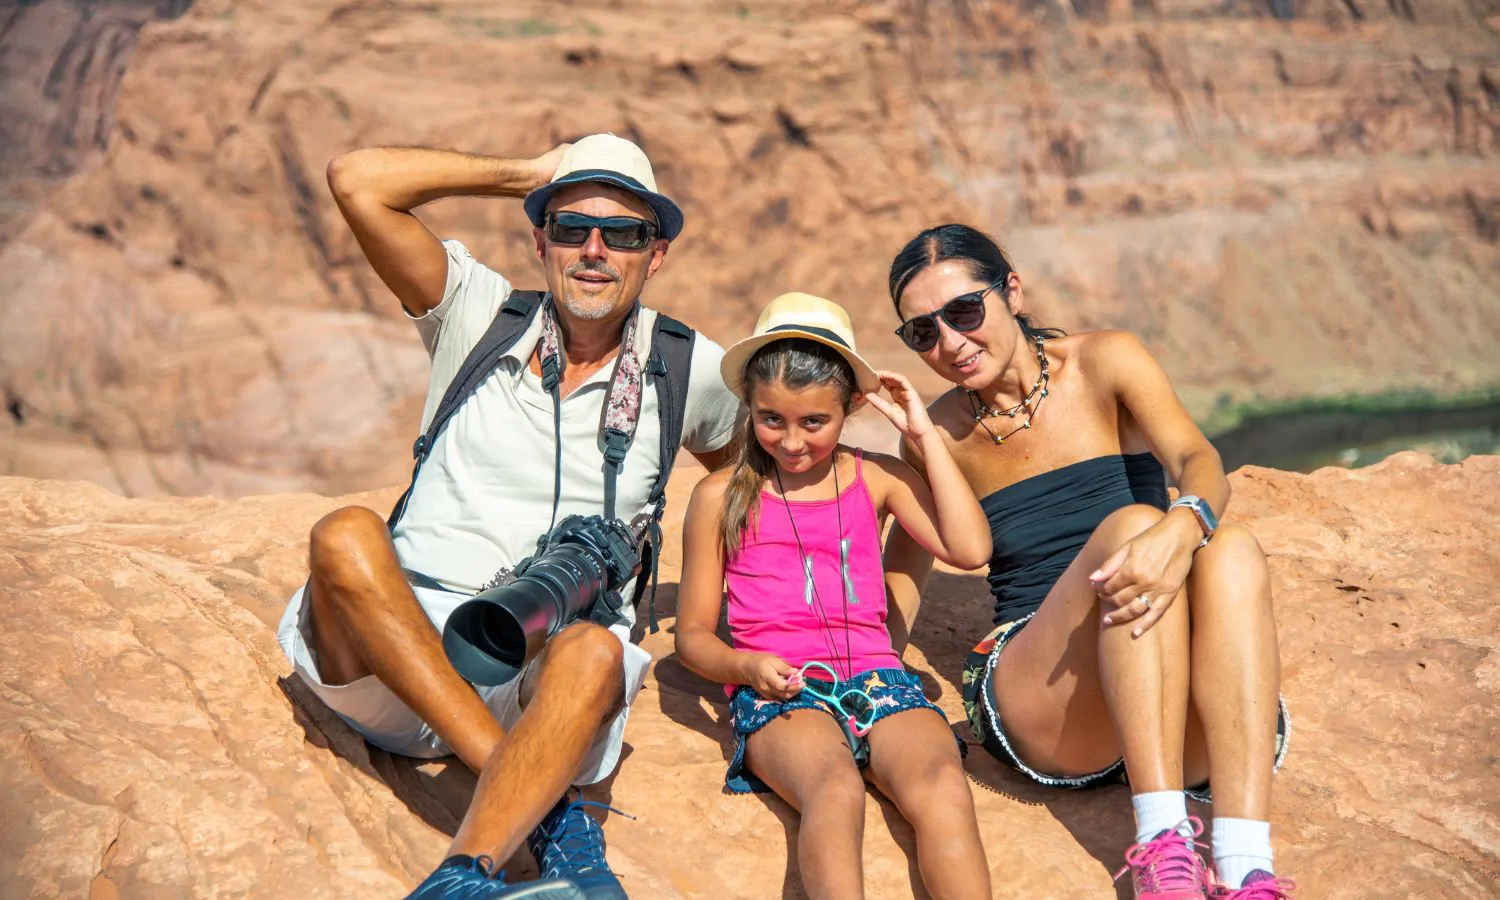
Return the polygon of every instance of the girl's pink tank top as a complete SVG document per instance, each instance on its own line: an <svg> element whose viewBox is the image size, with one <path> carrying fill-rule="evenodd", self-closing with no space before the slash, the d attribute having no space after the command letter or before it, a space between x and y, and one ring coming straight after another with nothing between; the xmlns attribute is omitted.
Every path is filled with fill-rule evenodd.
<svg viewBox="0 0 1500 900"><path fill-rule="evenodd" d="M812 660L831 666L841 679L876 668L902 668L886 626L887 616L878 517L862 471L862 456L856 451L856 476L835 500L788 501L763 490L756 520L725 565L729 625L736 650L773 653L797 668ZM804 556L811 560L812 590L808 589Z"/></svg>

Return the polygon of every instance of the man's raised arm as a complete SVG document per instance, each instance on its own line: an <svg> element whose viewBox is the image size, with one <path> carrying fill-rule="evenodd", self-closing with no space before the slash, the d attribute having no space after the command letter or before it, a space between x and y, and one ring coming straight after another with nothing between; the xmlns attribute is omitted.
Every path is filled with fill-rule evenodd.
<svg viewBox="0 0 1500 900"><path fill-rule="evenodd" d="M356 150L334 158L328 165L327 178L333 197L372 267L412 316L422 316L441 302L446 282L447 259L439 239L410 211L435 199L460 195L520 198L549 180L568 145L564 144L535 159L515 160L422 148L373 148Z"/></svg>

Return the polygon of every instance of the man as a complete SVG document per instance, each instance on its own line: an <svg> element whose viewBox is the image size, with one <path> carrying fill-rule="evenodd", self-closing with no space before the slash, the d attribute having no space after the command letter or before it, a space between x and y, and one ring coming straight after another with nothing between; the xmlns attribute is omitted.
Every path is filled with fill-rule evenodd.
<svg viewBox="0 0 1500 900"><path fill-rule="evenodd" d="M366 507L345 507L326 516L310 531L310 582L290 600L278 636L295 669L324 702L378 748L422 759L454 753L480 776L474 798L445 860L412 897L625 897L605 861L602 832L580 803L567 803L569 784L592 784L608 776L617 763L629 705L640 689L650 655L628 640L634 611L625 603L625 621L609 628L580 620L555 635L521 676L501 686L475 689L458 674L445 656L440 632L449 614L497 575L533 553L554 517L603 514L605 465L600 436L603 407L621 371L638 373L633 387L640 401L634 440L617 474L617 516L628 521L646 506L649 489L663 466L656 392L642 385L656 313L637 304L644 283L657 272L683 223L679 207L656 190L650 163L637 145L610 135L593 135L530 160L509 160L427 149L364 149L334 159L327 174L334 198L370 263L412 318L433 359L423 429L438 410L449 384L513 291L505 278L479 263L456 241L440 242L411 211L437 198L462 195L524 198L549 295L499 364L433 438L394 527ZM699 335L693 345L681 444L712 469L724 461L739 405L718 376L721 348ZM543 874L540 882L507 886L493 876L493 860L507 860L525 838ZM543 386L543 353L560 344L561 381ZM554 458L560 459L559 489L554 496Z"/></svg>

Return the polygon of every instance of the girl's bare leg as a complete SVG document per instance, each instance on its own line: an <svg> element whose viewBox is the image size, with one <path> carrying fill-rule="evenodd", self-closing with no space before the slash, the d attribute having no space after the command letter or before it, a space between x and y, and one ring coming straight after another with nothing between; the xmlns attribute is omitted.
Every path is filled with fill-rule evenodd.
<svg viewBox="0 0 1500 900"><path fill-rule="evenodd" d="M870 732L870 763L865 774L880 791L893 801L915 831L918 865L924 885L935 900L988 900L991 896L989 869L980 838L972 794L953 735L944 717L928 709L918 709L894 715L877 723Z"/></svg>
<svg viewBox="0 0 1500 900"><path fill-rule="evenodd" d="M748 738L746 754L746 767L802 814L796 851L804 888L811 900L864 897L861 854L866 788L840 728L826 712L802 709L777 718Z"/></svg>

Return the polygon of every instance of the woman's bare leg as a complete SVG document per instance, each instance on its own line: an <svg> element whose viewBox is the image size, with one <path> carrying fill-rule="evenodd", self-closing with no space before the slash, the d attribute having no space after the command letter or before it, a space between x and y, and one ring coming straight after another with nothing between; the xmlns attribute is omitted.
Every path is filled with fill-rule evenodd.
<svg viewBox="0 0 1500 900"><path fill-rule="evenodd" d="M1206 546L1197 551L1187 588L1193 626L1191 691L1207 749L1189 746L1189 776L1194 784L1213 772L1214 815L1265 821L1269 815L1280 679L1279 653L1272 609L1269 573L1264 553L1250 530L1236 523L1225 523Z"/></svg>
<svg viewBox="0 0 1500 900"><path fill-rule="evenodd" d="M1160 520L1162 513L1153 507L1133 504L1107 516L1053 588L1034 617L1006 647L995 667L997 710L1014 749L1029 766L1049 774L1064 775L1097 772L1124 756L1134 794L1182 789L1182 763L1189 690L1189 628L1187 604L1174 601L1154 627L1133 639L1129 625L1101 628L1102 607L1088 576L1123 544Z"/></svg>

